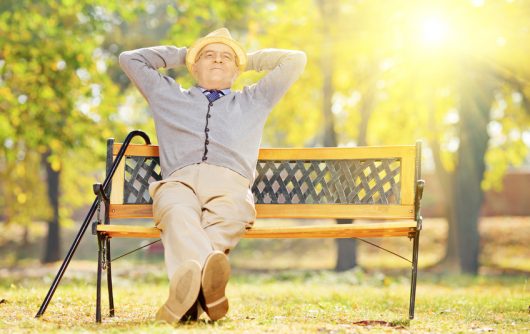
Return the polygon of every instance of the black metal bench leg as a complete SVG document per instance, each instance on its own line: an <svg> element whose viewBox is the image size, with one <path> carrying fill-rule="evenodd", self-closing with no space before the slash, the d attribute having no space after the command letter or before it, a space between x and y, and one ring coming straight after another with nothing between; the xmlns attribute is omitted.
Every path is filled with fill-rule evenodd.
<svg viewBox="0 0 530 334"><path fill-rule="evenodd" d="M107 280L109 299L109 308L110 312L109 316L113 318L115 314L114 305L113 295L112 280L111 264L110 245L110 238L106 238L105 243L106 241L106 257L107 269L106 267L107 273Z"/></svg>
<svg viewBox="0 0 530 334"><path fill-rule="evenodd" d="M415 299L416 291L417 271L418 261L419 239L420 235L420 231L417 231L414 237L413 242L413 249L412 270L410 298L409 315L409 319L414 319Z"/></svg>
<svg viewBox="0 0 530 334"><path fill-rule="evenodd" d="M96 322L101 324L101 284L103 265L104 258L103 255L103 237L98 233L97 240L98 238L98 262L97 277L96 300Z"/></svg>

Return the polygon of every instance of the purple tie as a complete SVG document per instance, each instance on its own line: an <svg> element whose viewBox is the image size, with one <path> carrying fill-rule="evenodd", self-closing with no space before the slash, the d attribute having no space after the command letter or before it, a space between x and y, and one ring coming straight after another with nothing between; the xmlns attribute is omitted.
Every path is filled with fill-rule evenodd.
<svg viewBox="0 0 530 334"><path fill-rule="evenodd" d="M218 99L224 94L222 91L218 90L206 90L205 93L208 93L207 98L210 102L213 102Z"/></svg>

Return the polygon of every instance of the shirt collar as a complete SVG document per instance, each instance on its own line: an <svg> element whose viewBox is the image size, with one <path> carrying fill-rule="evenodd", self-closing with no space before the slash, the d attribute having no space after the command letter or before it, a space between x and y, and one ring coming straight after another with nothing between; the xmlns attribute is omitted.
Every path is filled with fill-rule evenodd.
<svg viewBox="0 0 530 334"><path fill-rule="evenodd" d="M222 89L220 90L224 95L225 96L231 93L231 89L229 88L225 89ZM208 90L200 86L197 86L201 91L204 95L205 90L206 91Z"/></svg>

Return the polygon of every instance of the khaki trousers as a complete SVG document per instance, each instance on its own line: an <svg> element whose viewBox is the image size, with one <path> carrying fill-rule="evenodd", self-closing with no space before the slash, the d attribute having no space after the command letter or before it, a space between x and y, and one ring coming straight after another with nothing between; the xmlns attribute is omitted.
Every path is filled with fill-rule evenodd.
<svg viewBox="0 0 530 334"><path fill-rule="evenodd" d="M214 250L218 250L228 253L238 242L247 228L251 227L255 219L256 214L249 180L243 176L227 168L203 163L187 166L174 172L166 179L149 184L149 192L153 200L153 215L156 226L161 230L161 237L164 247L166 268L170 280L175 271L184 261L192 259L197 261L203 266L208 255Z"/></svg>

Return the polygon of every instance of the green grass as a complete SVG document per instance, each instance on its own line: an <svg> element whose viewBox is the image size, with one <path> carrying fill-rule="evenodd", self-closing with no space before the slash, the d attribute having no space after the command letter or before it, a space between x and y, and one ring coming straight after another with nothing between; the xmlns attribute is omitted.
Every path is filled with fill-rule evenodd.
<svg viewBox="0 0 530 334"><path fill-rule="evenodd" d="M282 271L271 273L236 272L231 281L227 292L231 307L229 314L224 320L212 324L203 318L198 322L173 326L153 321L154 313L166 297L167 285L163 266L148 266L146 274L140 275L118 268L115 283L116 317L109 319L106 297L104 301L104 319L102 324L94 324L95 290L93 273L74 271L65 277L45 315L40 319L33 318L46 293L53 275L53 269L41 278L0 278L0 333L35 332L101 332L164 333L174 329L178 332L235 333L314 333L415 332L457 333L462 332L528 332L530 328L529 318L530 290L527 276L485 277L420 275L417 294L416 320L408 321L408 303L409 281L407 276L387 276L381 273L368 274L360 270L338 273L327 271Z"/></svg>
<svg viewBox="0 0 530 334"><path fill-rule="evenodd" d="M231 308L227 318L213 324L203 319L197 323L181 324L176 327L154 321L154 314L167 295L167 280L161 254L152 254L142 251L113 263L116 310L116 317L109 318L105 288L103 301L104 317L102 324L94 324L95 296L96 243L94 237L87 233L45 315L40 319L34 318L60 264L39 265L44 231L42 224L33 224L28 245L21 244L23 230L16 226L0 226L0 333L49 333L66 332L89 333L95 332L138 333L196 332L203 333L365 333L369 332L402 333L412 332L449 333L525 333L530 332L530 247L530 217L494 217L481 220L481 276L439 275L432 268L443 256L447 227L445 221L438 219L426 219L420 242L420 266L416 305L416 319L408 321L409 263L363 243L359 243L359 262L364 271L359 269L343 273L332 273L336 252L334 240L243 240L230 255L234 270L228 291ZM410 241L403 237L370 240L410 258ZM138 240L113 240L113 257L123 253L143 242ZM73 238L74 230L65 230L63 250L67 249Z"/></svg>

